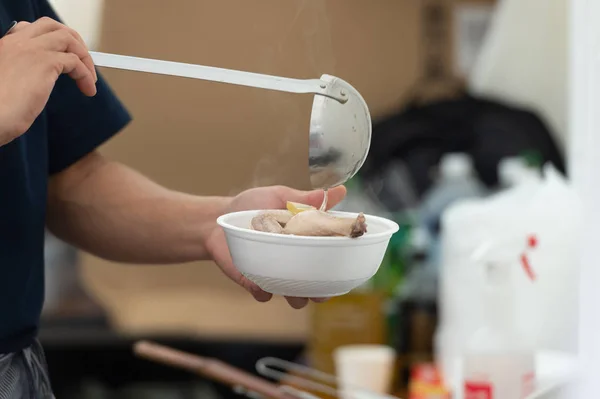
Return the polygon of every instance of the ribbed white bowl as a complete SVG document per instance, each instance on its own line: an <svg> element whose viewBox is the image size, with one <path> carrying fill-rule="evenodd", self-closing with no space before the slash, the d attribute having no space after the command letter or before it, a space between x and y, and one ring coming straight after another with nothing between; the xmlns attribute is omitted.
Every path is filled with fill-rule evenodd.
<svg viewBox="0 0 600 399"><path fill-rule="evenodd" d="M374 275L381 264L391 237L400 227L394 222L377 216L365 215L368 231L364 236L357 238L335 237L311 237L284 235L255 231L250 229L251 219L261 211L232 212L218 218L217 223L224 229L232 258L235 265L241 273L264 290L273 294L297 297L329 297L342 295L361 285ZM357 213L331 212L333 214L346 217L356 217Z"/></svg>

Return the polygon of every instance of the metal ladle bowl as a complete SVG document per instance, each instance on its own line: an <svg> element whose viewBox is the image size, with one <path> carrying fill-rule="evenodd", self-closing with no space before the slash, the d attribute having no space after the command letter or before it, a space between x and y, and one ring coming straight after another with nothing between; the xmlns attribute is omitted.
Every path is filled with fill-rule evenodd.
<svg viewBox="0 0 600 399"><path fill-rule="evenodd" d="M319 79L295 79L213 67L119 55L96 52L90 52L96 66L191 78L293 93L315 93L312 107L309 137L309 174L311 186L315 189L327 189L343 184L357 173L367 157L371 140L372 128L370 114L366 103L358 91L348 83L341 79L330 75L324 75Z"/></svg>
<svg viewBox="0 0 600 399"><path fill-rule="evenodd" d="M321 80L328 82L332 91L345 95L348 99L343 103L330 97L315 95L311 115L309 139L309 171L311 186L316 189L326 189L343 184L357 173L366 159L370 146L372 130L371 119L367 105L360 93L348 83L341 79L330 75L322 75Z"/></svg>

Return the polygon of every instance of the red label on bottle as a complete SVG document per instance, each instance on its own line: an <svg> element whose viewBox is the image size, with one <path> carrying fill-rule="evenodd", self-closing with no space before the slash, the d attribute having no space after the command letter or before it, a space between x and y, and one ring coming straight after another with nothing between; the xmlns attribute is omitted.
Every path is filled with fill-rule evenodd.
<svg viewBox="0 0 600 399"><path fill-rule="evenodd" d="M531 372L523 376L523 388L522 397L524 398L528 396L534 392L535 386L535 372Z"/></svg>
<svg viewBox="0 0 600 399"><path fill-rule="evenodd" d="M464 386L464 399L493 399L493 391L491 383L481 382L466 382Z"/></svg>

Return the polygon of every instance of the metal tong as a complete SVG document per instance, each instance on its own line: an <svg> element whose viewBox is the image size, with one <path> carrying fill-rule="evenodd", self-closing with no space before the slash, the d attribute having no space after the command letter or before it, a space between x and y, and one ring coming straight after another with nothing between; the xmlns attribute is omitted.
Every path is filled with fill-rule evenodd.
<svg viewBox="0 0 600 399"><path fill-rule="evenodd" d="M340 393L337 387L337 380L335 376L304 366L273 357L262 358L256 364L257 371L260 375L280 381L284 380L301 388L275 383L249 373L216 359L199 356L147 341L139 341L134 346L134 353L139 357L185 370L212 380L231 386L235 392L253 399L321 399L308 391L321 393L333 397L340 397ZM353 395L356 399L399 399L392 396L384 395L359 388L350 387Z"/></svg>

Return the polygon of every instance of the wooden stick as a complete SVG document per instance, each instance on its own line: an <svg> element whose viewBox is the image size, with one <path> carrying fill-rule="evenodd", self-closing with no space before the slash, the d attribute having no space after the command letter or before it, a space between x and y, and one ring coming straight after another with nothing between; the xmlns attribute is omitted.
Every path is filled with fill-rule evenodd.
<svg viewBox="0 0 600 399"><path fill-rule="evenodd" d="M277 399L298 399L297 397L280 389L278 385L234 367L216 359L195 355L172 348L146 341L140 341L134 344L134 353L139 357L191 372L200 375L236 388L241 387L249 391L260 394L268 398Z"/></svg>

